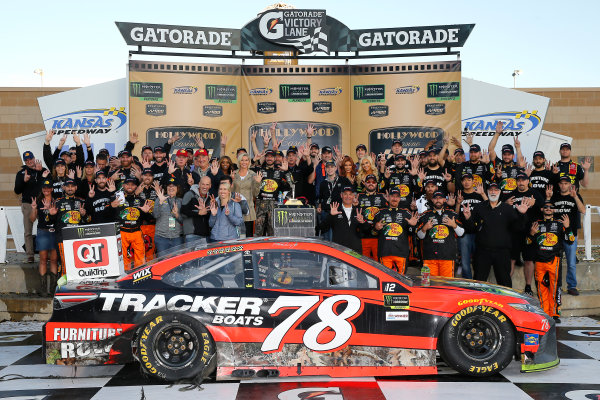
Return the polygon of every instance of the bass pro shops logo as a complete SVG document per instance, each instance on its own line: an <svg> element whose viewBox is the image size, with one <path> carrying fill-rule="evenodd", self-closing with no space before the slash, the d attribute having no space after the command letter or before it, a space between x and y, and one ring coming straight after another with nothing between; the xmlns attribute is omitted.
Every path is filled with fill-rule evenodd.
<svg viewBox="0 0 600 400"><path fill-rule="evenodd" d="M87 239L73 243L73 246L74 259L76 268L105 267L109 262L108 251L108 245L106 239Z"/></svg>
<svg viewBox="0 0 600 400"><path fill-rule="evenodd" d="M116 130L123 126L127 120L127 115L124 107L112 107L110 108L88 109L68 113L55 116L45 119L45 121L50 121L52 125L51 129L55 130L57 134L107 134Z"/></svg>
<svg viewBox="0 0 600 400"><path fill-rule="evenodd" d="M476 136L494 136L497 123L502 121L503 127L502 136L518 136L522 134L527 133L537 128L541 123L541 119L537 114L537 110L530 111L524 110L522 111L507 111L485 114L463 119L462 121L463 127L463 136L472 133Z"/></svg>
<svg viewBox="0 0 600 400"><path fill-rule="evenodd" d="M284 46L290 46L295 47L300 53L311 53L317 51L321 51L329 53L325 10L274 10L263 13L259 18L258 27L259 31L263 38L274 43Z"/></svg>

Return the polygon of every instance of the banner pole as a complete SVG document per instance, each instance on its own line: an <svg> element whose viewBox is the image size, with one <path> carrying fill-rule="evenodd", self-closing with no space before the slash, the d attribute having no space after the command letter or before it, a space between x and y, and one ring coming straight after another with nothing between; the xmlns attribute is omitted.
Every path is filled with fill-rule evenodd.
<svg viewBox="0 0 600 400"><path fill-rule="evenodd" d="M8 228L8 224L5 209L4 207L0 207L0 263L5 263L6 261L7 238Z"/></svg>
<svg viewBox="0 0 600 400"><path fill-rule="evenodd" d="M591 205L586 205L586 212L584 216L584 228L585 250L585 256L584 261L593 261L594 259L592 258L591 249L592 242L591 237Z"/></svg>

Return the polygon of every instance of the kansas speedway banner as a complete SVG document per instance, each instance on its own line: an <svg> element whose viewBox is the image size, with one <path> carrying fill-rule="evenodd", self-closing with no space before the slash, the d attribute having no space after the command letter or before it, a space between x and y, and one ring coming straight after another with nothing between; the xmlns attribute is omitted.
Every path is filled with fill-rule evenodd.
<svg viewBox="0 0 600 400"><path fill-rule="evenodd" d="M349 81L349 69L345 66L333 66L271 67L265 66L257 67L245 66L243 70L242 89L243 93L242 120L242 140L245 147L252 152L250 142L252 133L257 132L256 143L259 151L263 150L262 134L268 133L272 122L277 122L277 140L281 142L280 149L285 150L291 146L300 146L306 142L306 128L309 123L314 125L315 131L312 141L320 146L338 146L347 150L351 143L349 117L350 113L349 102L350 96Z"/></svg>
<svg viewBox="0 0 600 400"><path fill-rule="evenodd" d="M418 153L432 140L435 147L441 147L444 131L460 139L461 93L461 62L441 62L436 63L372 65L366 66L353 66L351 73L351 124L352 128L351 145L352 150L359 144L365 144L370 152L379 153L389 153L394 140L402 141L404 154L410 155ZM451 146L450 152L455 148Z"/></svg>
<svg viewBox="0 0 600 400"><path fill-rule="evenodd" d="M130 121L130 131L139 133L140 142L136 147L136 153L145 145L153 146L162 145L174 135L179 134L180 138L173 146L172 153L181 148L198 149L197 139L201 138L211 157L221 157L220 144L223 137L227 137L226 153L230 153L240 146L241 114L240 85L240 67L231 65L208 65L155 62L134 61L129 64L129 107L132 117Z"/></svg>

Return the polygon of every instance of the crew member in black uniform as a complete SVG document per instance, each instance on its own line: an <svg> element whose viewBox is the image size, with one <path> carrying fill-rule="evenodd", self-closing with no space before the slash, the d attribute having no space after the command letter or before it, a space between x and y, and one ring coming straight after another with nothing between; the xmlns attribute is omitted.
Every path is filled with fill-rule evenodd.
<svg viewBox="0 0 600 400"><path fill-rule="evenodd" d="M91 218L91 223L94 224L115 222L114 211L110 205L110 203L114 200L115 184L111 181L109 185L104 169L96 171L95 187L90 185L88 195L85 201L85 206L87 213Z"/></svg>
<svg viewBox="0 0 600 400"><path fill-rule="evenodd" d="M275 152L269 149L265 153L265 161L262 167L256 170L257 174L255 177L260 183L260 190L256 202L255 236L273 236L273 219L274 209L279 199L279 195L284 191L288 190L288 185L285 179L285 172L275 165Z"/></svg>

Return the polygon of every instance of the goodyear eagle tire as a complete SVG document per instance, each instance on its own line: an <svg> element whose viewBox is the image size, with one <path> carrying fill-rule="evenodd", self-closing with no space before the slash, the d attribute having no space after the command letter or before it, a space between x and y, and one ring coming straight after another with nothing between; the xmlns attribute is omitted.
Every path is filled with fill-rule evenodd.
<svg viewBox="0 0 600 400"><path fill-rule="evenodd" d="M443 330L440 338L442 350L440 354L448 366L463 374L482 377L497 374L511 362L515 347L515 337L513 328L507 317L494 307L481 305L467 307L453 316Z"/></svg>
<svg viewBox="0 0 600 400"><path fill-rule="evenodd" d="M210 334L202 324L193 318L185 315L177 314L163 314L154 317L143 327L138 337L137 350L142 369L149 375L168 381L173 381L195 377L200 374L207 376L211 371L205 371L204 368L212 368L215 363L209 363L215 353L215 345Z"/></svg>

